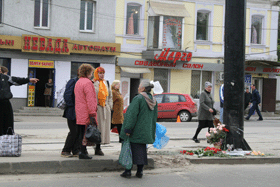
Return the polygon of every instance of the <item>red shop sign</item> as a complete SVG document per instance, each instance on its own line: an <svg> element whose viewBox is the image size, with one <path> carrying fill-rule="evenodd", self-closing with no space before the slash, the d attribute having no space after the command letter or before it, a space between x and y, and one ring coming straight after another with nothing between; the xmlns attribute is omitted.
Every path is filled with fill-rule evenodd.
<svg viewBox="0 0 280 187"><path fill-rule="evenodd" d="M191 52L185 53L187 52L170 52L172 53L168 55L168 54L170 50L170 48L166 49L166 47L162 52L158 58L158 54L155 55L154 58L156 61L173 61L173 63L176 63L178 61L185 61L189 62L190 61L192 57L192 53Z"/></svg>

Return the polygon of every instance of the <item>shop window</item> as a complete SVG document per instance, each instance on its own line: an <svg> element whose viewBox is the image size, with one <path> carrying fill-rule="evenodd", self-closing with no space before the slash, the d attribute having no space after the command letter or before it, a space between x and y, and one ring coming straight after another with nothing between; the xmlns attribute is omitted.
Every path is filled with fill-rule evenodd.
<svg viewBox="0 0 280 187"><path fill-rule="evenodd" d="M133 4L128 4L127 6L127 10L126 27L126 34L131 35L139 35L139 31L140 17L140 7L142 6Z"/></svg>
<svg viewBox="0 0 280 187"><path fill-rule="evenodd" d="M81 0L80 17L80 30L83 31L94 31L95 17L95 13L96 5L95 1L85 0Z"/></svg>
<svg viewBox="0 0 280 187"><path fill-rule="evenodd" d="M34 9L34 26L37 27L49 27L49 19L50 5L50 1L48 0L35 0Z"/></svg>
<svg viewBox="0 0 280 187"><path fill-rule="evenodd" d="M208 71L198 71L194 70L192 71L191 88L191 96L195 99L199 99L201 93L204 89L205 88L204 86L206 81L212 82L212 72Z"/></svg>
<svg viewBox="0 0 280 187"><path fill-rule="evenodd" d="M196 36L196 40L207 40L205 41L209 40L208 38L209 32L208 34L209 30L208 28L209 26L209 21L210 13L208 12L197 12L197 23Z"/></svg>
<svg viewBox="0 0 280 187"><path fill-rule="evenodd" d="M161 85L163 89L163 92L168 92L169 90L169 70L167 69L154 69L154 81L159 81L159 82Z"/></svg>
<svg viewBox="0 0 280 187"><path fill-rule="evenodd" d="M83 63L87 63L88 62L71 62L71 78L73 78L77 77L77 71L81 64L82 65ZM98 63L89 63L90 64L95 68L99 67L101 65Z"/></svg>
<svg viewBox="0 0 280 187"><path fill-rule="evenodd" d="M159 38L159 32L162 32L163 36L162 41L162 48L181 49L182 41L181 42L182 34L182 22L183 18L177 17L163 16L163 31L159 30L159 25L161 24L159 16L151 16L149 17L148 38L148 48L158 48Z"/></svg>
<svg viewBox="0 0 280 187"><path fill-rule="evenodd" d="M4 1L0 0L0 25L2 22L2 18L3 6L3 2Z"/></svg>
<svg viewBox="0 0 280 187"><path fill-rule="evenodd" d="M159 38L159 23L160 17L158 16L150 16L148 19L148 48L158 48Z"/></svg>
<svg viewBox="0 0 280 187"><path fill-rule="evenodd" d="M262 42L262 33L263 21L263 17L261 16L252 16L251 27L251 43L254 44L261 44Z"/></svg>
<svg viewBox="0 0 280 187"><path fill-rule="evenodd" d="M9 76L11 72L10 66L11 68L11 59L9 58L0 58L0 66L4 66L4 67L8 68L9 71L8 74Z"/></svg>

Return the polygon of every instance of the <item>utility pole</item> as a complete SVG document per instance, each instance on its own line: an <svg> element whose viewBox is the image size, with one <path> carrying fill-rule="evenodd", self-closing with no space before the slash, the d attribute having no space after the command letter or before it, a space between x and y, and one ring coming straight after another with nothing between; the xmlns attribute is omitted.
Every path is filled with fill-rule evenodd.
<svg viewBox="0 0 280 187"><path fill-rule="evenodd" d="M245 55L246 17L246 0L226 0L225 25L225 51L224 56L225 60L224 67L224 115L223 113L224 122L228 127L230 132L228 133L227 140L227 144L233 144L235 148L241 148L244 150L251 150L250 146L248 145L243 136L244 124L244 81Z"/></svg>

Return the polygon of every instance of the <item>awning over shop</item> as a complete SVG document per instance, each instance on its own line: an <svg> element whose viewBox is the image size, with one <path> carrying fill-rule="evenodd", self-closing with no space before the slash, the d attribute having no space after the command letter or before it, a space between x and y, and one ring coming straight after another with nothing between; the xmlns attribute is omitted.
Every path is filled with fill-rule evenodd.
<svg viewBox="0 0 280 187"><path fill-rule="evenodd" d="M150 7L148 11L151 16L164 15L168 16L181 17L190 17L190 15L187 11L184 4L180 3L174 3L174 1L171 2L173 3L170 3L166 1L160 1L162 2L156 1L150 1Z"/></svg>
<svg viewBox="0 0 280 187"><path fill-rule="evenodd" d="M151 71L147 68L140 68L126 67L121 67L121 70L128 73L151 73Z"/></svg>
<svg viewBox="0 0 280 187"><path fill-rule="evenodd" d="M260 60L246 60L245 63L245 65L251 65L256 64L268 66L280 67L280 62L274 61Z"/></svg>

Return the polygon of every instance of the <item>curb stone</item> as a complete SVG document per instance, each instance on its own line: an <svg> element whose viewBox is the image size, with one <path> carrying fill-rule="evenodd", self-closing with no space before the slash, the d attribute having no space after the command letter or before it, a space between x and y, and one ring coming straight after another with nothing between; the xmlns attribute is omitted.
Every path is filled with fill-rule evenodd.
<svg viewBox="0 0 280 187"><path fill-rule="evenodd" d="M16 162L0 163L0 174L49 174L64 173L93 172L114 171L123 170L123 167L118 163L118 159L100 159L96 160L73 160L53 161L49 161L27 162ZM148 165L144 168L150 169L154 169L154 161L152 158L148 158Z"/></svg>
<svg viewBox="0 0 280 187"><path fill-rule="evenodd" d="M241 157L235 158L221 158L215 157L217 158L185 158L192 164L225 164L229 165L242 164L279 164L280 162L280 157L266 157L244 158L245 157L239 158Z"/></svg>

